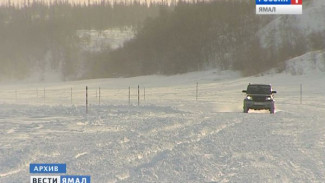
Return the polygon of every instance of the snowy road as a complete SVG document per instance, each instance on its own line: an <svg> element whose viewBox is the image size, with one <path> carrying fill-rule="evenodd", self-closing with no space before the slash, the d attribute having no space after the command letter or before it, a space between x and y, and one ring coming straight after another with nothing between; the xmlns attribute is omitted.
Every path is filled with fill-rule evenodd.
<svg viewBox="0 0 325 183"><path fill-rule="evenodd" d="M196 78L190 81L167 85L160 80L162 87L158 86L156 81L146 81L148 95L146 101L139 106L127 105L121 97L116 105L104 104L100 106L93 104L87 116L83 105L55 105L2 103L0 109L0 182L8 183L29 182L29 163L66 163L68 174L90 175L93 183L119 182L260 182L325 182L325 111L324 78L315 78L311 83L309 78L276 76L215 80L214 75L200 82L200 97L197 102L191 93L195 88L188 89L194 82ZM240 92L248 82L259 83L263 82L272 83L277 91L277 112L273 115L263 112L242 113L241 108L243 96ZM306 89L303 104L299 104L299 93L296 88L302 81ZM166 93L156 98L157 93Z"/></svg>

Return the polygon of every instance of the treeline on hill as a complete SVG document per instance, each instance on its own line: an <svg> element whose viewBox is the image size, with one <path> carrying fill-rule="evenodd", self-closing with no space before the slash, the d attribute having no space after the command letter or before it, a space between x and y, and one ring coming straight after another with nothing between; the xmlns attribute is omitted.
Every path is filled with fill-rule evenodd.
<svg viewBox="0 0 325 183"><path fill-rule="evenodd" d="M12 6L0 6L0 79L23 79L34 74L43 76L50 75L54 70L61 74L63 80L76 79L112 77L124 77L154 74L175 74L201 70L209 68L229 69L241 71L245 75L253 75L275 67L283 66L285 60L302 54L310 50L325 48L325 32L311 34L307 37L290 25L290 16L281 16L283 23L280 38L276 38L276 32L270 32L267 46L262 44L258 32L277 17L271 16L256 16L255 11L255 2L251 1L224 0L212 1L201 1L197 0L179 1L171 6L163 3L148 6L137 1L127 4L123 3L111 4L107 1L97 4L71 4L58 0L49 5L37 1L19 8ZM114 28L122 28L126 26L132 26L137 30L134 38L124 43L123 47L113 50L111 48L103 49L99 52L81 50L82 40L77 34L77 30L95 30L99 31ZM276 43L276 39L281 39L281 44Z"/></svg>
<svg viewBox="0 0 325 183"><path fill-rule="evenodd" d="M324 42L315 40L321 36L314 34L308 38L306 38L298 32L286 33L287 36L281 37L282 43L280 46L273 43L275 38L270 38L270 44L263 47L257 32L276 17L272 16L257 16L255 13L255 2L251 1L239 1L220 0L207 2L197 1L197 3L179 2L175 8L171 10L161 8L158 17L147 19L144 24L142 29L137 33L134 39L124 44L124 47L114 50L92 55L89 76L93 78L100 77L118 77L142 75L155 74L174 74L207 69L208 68L218 68L222 70L230 69L240 71L245 75L253 75L267 70L274 67L283 68L284 61L295 56L301 55L309 49L314 49L325 48ZM282 31L287 31L285 26ZM311 47L306 44L311 43Z"/></svg>
<svg viewBox="0 0 325 183"><path fill-rule="evenodd" d="M120 2L113 4L104 2L99 4L70 4L65 1L57 0L50 5L37 1L28 1L30 4L19 7L10 5L4 6L0 6L0 72L0 80L11 79L23 79L32 75L45 75L55 70L62 73L62 79L77 79L85 76L79 73L83 66L82 62L86 60L80 48L80 38L76 35L77 30L96 30L98 31L113 28L122 28L126 26L137 28L148 17L153 17L158 15L160 7L169 5L163 4L152 4L148 6L135 1L127 4Z"/></svg>
<svg viewBox="0 0 325 183"><path fill-rule="evenodd" d="M255 15L255 3L248 1L234 1L220 0L218 1L191 3L183 2L179 2L173 10L161 9L158 17L147 19L144 24L142 29L137 33L134 39L126 43L122 48L113 51L94 55L92 59L96 63L91 65L91 77L107 77L130 76L153 74L174 74L200 70L208 68L233 69L245 70L250 68L246 64L253 63L255 64L255 51L258 46L258 41L255 36L262 23L266 23L269 20L263 20L258 16ZM254 59L254 60L245 60L245 57Z"/></svg>

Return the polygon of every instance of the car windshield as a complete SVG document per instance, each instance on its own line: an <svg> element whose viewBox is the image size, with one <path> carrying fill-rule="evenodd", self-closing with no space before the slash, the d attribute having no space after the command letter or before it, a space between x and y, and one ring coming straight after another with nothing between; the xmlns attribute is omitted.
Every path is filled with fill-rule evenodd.
<svg viewBox="0 0 325 183"><path fill-rule="evenodd" d="M247 94L271 94L271 86L269 85L249 85L247 88Z"/></svg>

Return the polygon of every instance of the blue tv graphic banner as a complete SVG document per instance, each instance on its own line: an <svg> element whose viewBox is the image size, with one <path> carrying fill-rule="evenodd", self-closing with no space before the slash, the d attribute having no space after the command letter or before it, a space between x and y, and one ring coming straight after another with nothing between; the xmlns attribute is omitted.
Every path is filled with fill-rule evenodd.
<svg viewBox="0 0 325 183"><path fill-rule="evenodd" d="M291 0L256 0L256 5L291 5Z"/></svg>
<svg viewBox="0 0 325 183"><path fill-rule="evenodd" d="M303 0L255 0L256 4L256 14L266 15L271 14L292 14L290 15L298 14L302 14L302 6Z"/></svg>
<svg viewBox="0 0 325 183"><path fill-rule="evenodd" d="M49 174L54 173L58 174L56 173L66 173L66 164L30 164L30 173L44 173Z"/></svg>

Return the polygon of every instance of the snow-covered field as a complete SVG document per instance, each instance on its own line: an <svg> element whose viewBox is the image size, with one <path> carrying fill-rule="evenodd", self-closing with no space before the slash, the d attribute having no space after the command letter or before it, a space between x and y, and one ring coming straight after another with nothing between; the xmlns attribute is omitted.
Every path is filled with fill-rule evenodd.
<svg viewBox="0 0 325 183"><path fill-rule="evenodd" d="M90 175L93 183L122 182L280 182L325 182L325 73L321 72L293 76L289 74L268 74L263 76L243 78L232 72L207 71L174 76L147 76L122 79L105 79L45 84L23 84L1 85L0 100L0 183L14 183L29 182L29 163L67 163L67 174L78 175ZM274 89L278 91L276 95L276 112L273 116L266 111L253 111L248 114L242 113L242 101L244 97L240 90L245 89L248 83L271 83ZM85 113L85 85L89 86L89 114ZM137 84L140 84L140 106L137 106ZM131 105L128 104L128 86L131 86ZM300 83L303 87L303 99L300 105ZM196 102L196 82L199 83L199 94ZM99 87L101 87L101 105L98 104L99 96ZM144 86L146 97L144 101Z"/></svg>

